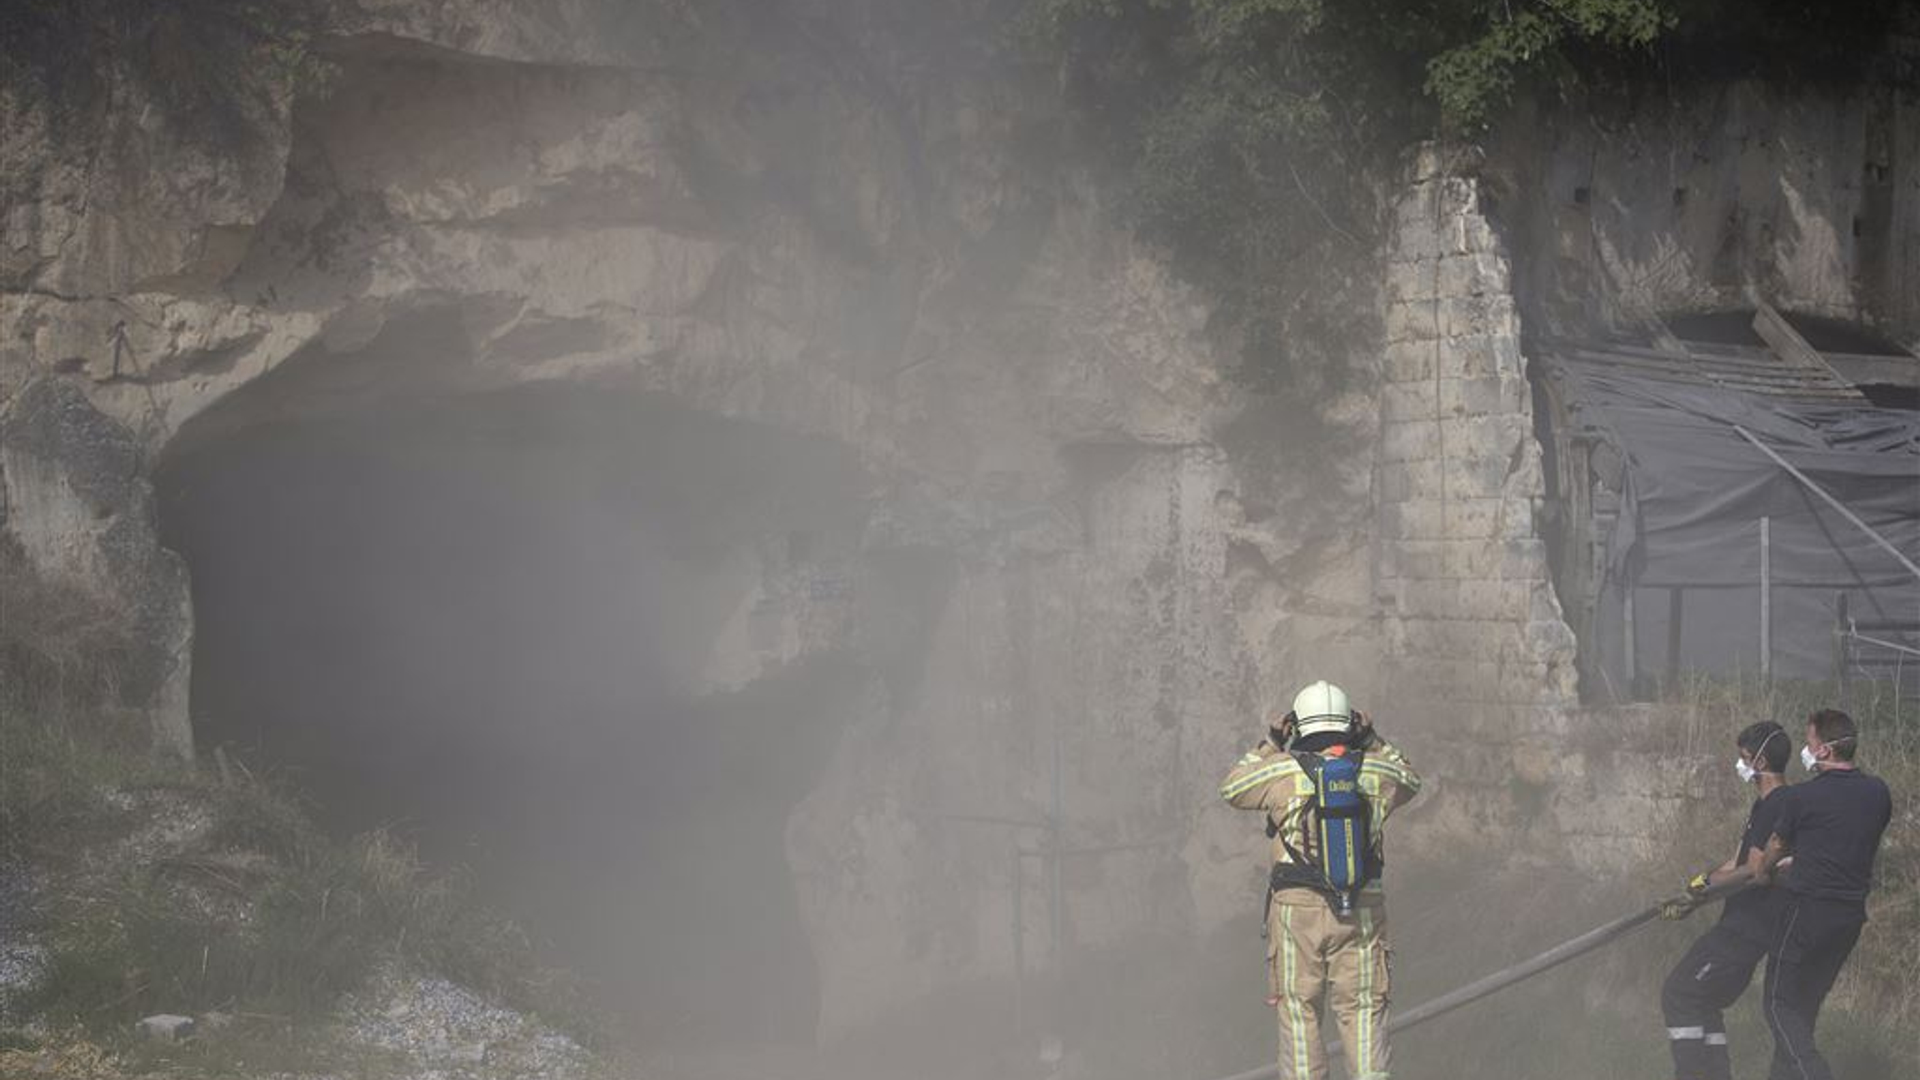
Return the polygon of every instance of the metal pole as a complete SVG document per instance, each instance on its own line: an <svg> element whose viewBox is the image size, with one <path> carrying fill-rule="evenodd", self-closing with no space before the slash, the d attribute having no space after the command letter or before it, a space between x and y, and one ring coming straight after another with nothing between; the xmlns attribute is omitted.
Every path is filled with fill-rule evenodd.
<svg viewBox="0 0 1920 1080"><path fill-rule="evenodd" d="M1013 848L1011 862L1010 904L1014 977L1014 1009L1016 1037L1024 1037L1025 1029L1024 1004L1025 993L1024 978L1025 965L1024 960L1023 895L1024 857L1017 844Z"/></svg>
<svg viewBox="0 0 1920 1080"><path fill-rule="evenodd" d="M1851 643L1849 639L1853 629L1850 617L1849 594L1843 591L1836 595L1836 622L1834 644L1835 676L1843 709L1851 709Z"/></svg>
<svg viewBox="0 0 1920 1080"><path fill-rule="evenodd" d="M1770 516L1762 516L1759 521L1760 531L1760 672L1763 680L1771 680L1771 617Z"/></svg>
<svg viewBox="0 0 1920 1080"><path fill-rule="evenodd" d="M1049 933L1057 973L1064 973L1064 920L1063 870L1064 864L1062 750L1056 714L1052 732L1051 790L1049 832Z"/></svg>
<svg viewBox="0 0 1920 1080"><path fill-rule="evenodd" d="M1683 630L1684 588L1674 587L1669 590L1666 679L1668 687L1677 687L1680 681L1683 656Z"/></svg>
<svg viewBox="0 0 1920 1080"><path fill-rule="evenodd" d="M1623 587L1623 632L1624 666L1627 683L1628 699L1634 699L1637 694L1637 646L1635 620L1636 616L1634 595L1635 589L1629 581Z"/></svg>

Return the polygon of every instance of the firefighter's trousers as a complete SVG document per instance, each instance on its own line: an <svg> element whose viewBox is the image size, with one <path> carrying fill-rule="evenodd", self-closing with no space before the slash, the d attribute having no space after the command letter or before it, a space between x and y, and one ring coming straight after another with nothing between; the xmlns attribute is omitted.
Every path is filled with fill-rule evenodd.
<svg viewBox="0 0 1920 1080"><path fill-rule="evenodd" d="M1700 937L1671 972L1662 987L1661 999L1677 1080L1731 1080L1732 1074L1724 1010L1731 1007L1746 990L1756 967L1766 954L1766 943L1752 940L1722 922Z"/></svg>
<svg viewBox="0 0 1920 1080"><path fill-rule="evenodd" d="M1274 893L1269 908L1269 964L1271 996L1278 1010L1280 1080L1326 1080L1327 1064L1320 1031L1323 1012L1331 1013L1338 1029L1352 1080L1387 1080L1390 1074L1390 1055L1386 1032L1391 976L1385 907L1376 896L1359 901L1347 917L1337 915L1327 898L1309 889L1289 888Z"/></svg>

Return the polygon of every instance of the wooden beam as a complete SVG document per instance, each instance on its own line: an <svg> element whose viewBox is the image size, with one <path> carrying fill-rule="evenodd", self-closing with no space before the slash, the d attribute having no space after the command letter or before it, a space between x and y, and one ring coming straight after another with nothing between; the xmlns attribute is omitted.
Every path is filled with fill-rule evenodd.
<svg viewBox="0 0 1920 1080"><path fill-rule="evenodd" d="M1820 374L1831 380L1833 385L1850 390L1852 398L1864 397L1835 371L1822 355L1809 344L1778 311L1764 301L1759 301L1757 307L1752 327L1773 352L1792 366L1808 372Z"/></svg>
<svg viewBox="0 0 1920 1080"><path fill-rule="evenodd" d="M1836 372L1854 384L1878 384L1920 389L1920 359L1888 355L1866 355L1826 353L1825 357Z"/></svg>

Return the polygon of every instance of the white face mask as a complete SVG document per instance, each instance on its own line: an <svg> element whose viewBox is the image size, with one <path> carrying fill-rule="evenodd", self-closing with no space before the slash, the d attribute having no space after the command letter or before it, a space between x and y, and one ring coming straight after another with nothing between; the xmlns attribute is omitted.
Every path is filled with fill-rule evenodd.
<svg viewBox="0 0 1920 1080"><path fill-rule="evenodd" d="M1800 754L1801 761L1806 770L1810 772L1815 771L1817 767L1818 760L1811 748L1803 745Z"/></svg>

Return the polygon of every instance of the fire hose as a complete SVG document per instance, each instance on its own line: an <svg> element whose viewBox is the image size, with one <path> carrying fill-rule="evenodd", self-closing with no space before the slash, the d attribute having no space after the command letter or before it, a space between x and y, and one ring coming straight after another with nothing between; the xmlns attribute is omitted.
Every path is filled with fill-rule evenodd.
<svg viewBox="0 0 1920 1080"><path fill-rule="evenodd" d="M1384 1029L1390 1035L1418 1026L1617 941L1659 918L1666 902L1662 901L1594 928L1521 962L1509 966L1392 1017ZM1709 887L1694 896L1697 904L1717 902L1750 886L1748 882L1731 882ZM1277 1066L1270 1065L1228 1076L1218 1080L1275 1080L1279 1071ZM1329 1054L1341 1052L1336 1039L1328 1044Z"/></svg>

